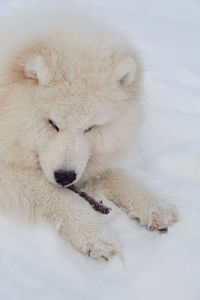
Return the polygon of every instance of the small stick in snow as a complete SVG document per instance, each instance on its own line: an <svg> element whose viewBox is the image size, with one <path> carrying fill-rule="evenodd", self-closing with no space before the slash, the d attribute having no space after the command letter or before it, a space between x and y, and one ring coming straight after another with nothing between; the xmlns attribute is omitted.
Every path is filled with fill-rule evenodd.
<svg viewBox="0 0 200 300"><path fill-rule="evenodd" d="M74 184L70 186L67 188L74 192L78 194L79 195L87 201L88 201L93 208L95 210L103 214L109 214L111 210L111 208L106 207L101 200L99 202L95 200L95 199L91 197L86 193L83 191L79 191Z"/></svg>

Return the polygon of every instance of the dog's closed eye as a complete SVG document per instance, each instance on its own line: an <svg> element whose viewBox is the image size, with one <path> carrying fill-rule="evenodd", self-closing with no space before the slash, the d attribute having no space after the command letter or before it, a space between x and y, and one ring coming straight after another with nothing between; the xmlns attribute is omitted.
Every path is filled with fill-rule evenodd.
<svg viewBox="0 0 200 300"><path fill-rule="evenodd" d="M55 123L55 122L50 119L49 120L49 124L51 124L51 126L55 129L56 129L57 132L59 132L59 128L58 127Z"/></svg>
<svg viewBox="0 0 200 300"><path fill-rule="evenodd" d="M85 132L83 133L86 133L90 131L97 126L95 125L92 126L87 129L83 131Z"/></svg>

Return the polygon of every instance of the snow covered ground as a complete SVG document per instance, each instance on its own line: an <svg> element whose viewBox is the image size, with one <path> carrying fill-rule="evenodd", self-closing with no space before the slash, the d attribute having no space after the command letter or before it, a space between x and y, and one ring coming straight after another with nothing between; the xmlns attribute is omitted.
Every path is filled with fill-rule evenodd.
<svg viewBox="0 0 200 300"><path fill-rule="evenodd" d="M30 227L18 223L4 217L0 217L0 300L46 299L59 300L92 299L156 300L200 300L200 294L200 0L82 0L96 7L129 36L133 43L141 49L146 68L145 78L147 90L146 105L146 119L140 136L139 149L135 155L125 162L124 166L146 184L162 195L168 201L177 205L180 217L179 223L169 229L168 235L149 232L132 221L117 208L113 208L112 216L103 216L107 226L112 232L122 250L120 254L107 263L94 261L82 255L72 248L69 244L65 245L50 228L38 226ZM4 13L8 6L8 1L0 1L0 13Z"/></svg>

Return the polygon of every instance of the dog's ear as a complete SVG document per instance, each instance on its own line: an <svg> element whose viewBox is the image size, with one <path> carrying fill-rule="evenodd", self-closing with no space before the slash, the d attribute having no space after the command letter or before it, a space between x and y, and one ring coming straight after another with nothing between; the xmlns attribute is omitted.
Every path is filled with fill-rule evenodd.
<svg viewBox="0 0 200 300"><path fill-rule="evenodd" d="M29 59L27 63L25 65L25 76L27 79L31 79L35 81L37 83L41 85L48 86L51 80L51 72L48 64L44 57L42 55L38 55L34 57Z"/></svg>
<svg viewBox="0 0 200 300"><path fill-rule="evenodd" d="M36 45L32 45L21 50L11 61L6 72L6 77L10 82L19 83L31 82L39 85L48 86L53 78L53 74L51 66L51 57L49 53L43 45L37 44Z"/></svg>
<svg viewBox="0 0 200 300"><path fill-rule="evenodd" d="M114 69L114 74L115 80L116 80L122 85L129 85L133 83L134 81L137 69L137 67L136 62L134 58L130 56L126 56L126 57L121 58L116 65Z"/></svg>

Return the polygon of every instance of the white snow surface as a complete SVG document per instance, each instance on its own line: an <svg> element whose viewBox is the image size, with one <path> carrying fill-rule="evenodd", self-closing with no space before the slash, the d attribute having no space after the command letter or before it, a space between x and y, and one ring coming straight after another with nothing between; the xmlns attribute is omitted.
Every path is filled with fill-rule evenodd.
<svg viewBox="0 0 200 300"><path fill-rule="evenodd" d="M102 299L151 300L200 300L200 294L200 105L200 0L81 0L95 7L125 33L141 52L145 66L145 77L146 93L145 104L146 118L140 136L138 149L134 155L123 163L125 168L142 181L144 185L152 188L167 201L177 206L180 219L178 223L169 229L167 235L148 231L138 225L112 204L113 210L109 216L103 216L106 228L111 231L122 252L107 263L93 260L79 253L69 244L65 244L51 228L41 225L30 226L18 223L6 217L0 216L0 300L65 299L98 300ZM14 1L0 1L0 14L20 3Z"/></svg>

